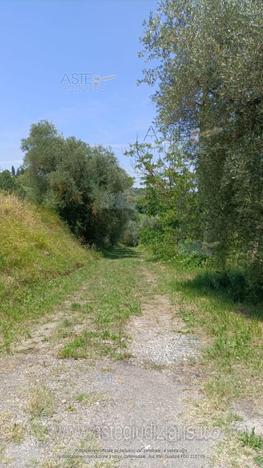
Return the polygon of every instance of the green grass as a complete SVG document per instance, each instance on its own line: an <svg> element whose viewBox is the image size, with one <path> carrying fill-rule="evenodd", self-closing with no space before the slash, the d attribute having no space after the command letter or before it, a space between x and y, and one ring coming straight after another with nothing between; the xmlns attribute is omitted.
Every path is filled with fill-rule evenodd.
<svg viewBox="0 0 263 468"><path fill-rule="evenodd" d="M85 329L64 346L60 356L78 358L94 355L108 355L123 358L127 339L122 329L129 315L140 312L139 303L136 297L136 289L138 289L137 254L134 250L120 247L106 251L100 254L82 247L70 233L67 227L58 219L57 215L45 209L21 200L14 196L0 193L0 231L1 239L0 262L0 299L1 303L0 322L0 349L10 351L13 343L22 333L29 335L31 322L55 310L55 306L62 302L65 297L79 290L84 281L88 288L88 292L83 301L80 297L71 303L72 316L78 314L90 317L91 329ZM63 326L63 337L67 338L75 332L71 328L71 316L65 318Z"/></svg>
<svg viewBox="0 0 263 468"><path fill-rule="evenodd" d="M187 324L189 329L197 333L205 333L208 337L208 343L204 353L204 363L210 375L204 387L206 395L223 408L235 399L249 397L256 399L263 376L263 349L262 344L263 332L262 315L258 306L239 304L224 294L222 290L213 290L205 283L197 280L202 270L197 268L184 270L175 265L165 265L160 274L160 269L157 265L153 268L159 276L160 291L164 293L168 293L176 304L178 311Z"/></svg>
<svg viewBox="0 0 263 468"><path fill-rule="evenodd" d="M69 293L75 289L84 279L87 272L96 263L94 254L81 246L55 214L45 209L20 200L14 196L0 193L0 235L1 239L0 256L0 301L1 305L0 320L0 347L9 349L13 339L23 328L23 324L34 318L39 317L49 311Z"/></svg>
<svg viewBox="0 0 263 468"><path fill-rule="evenodd" d="M257 467L258 466L259 468L263 468L263 456L259 455L260 456L255 456L254 459L254 461Z"/></svg>
<svg viewBox="0 0 263 468"><path fill-rule="evenodd" d="M114 257L105 256L98 261L93 275L89 279L87 292L83 292L83 303L81 307L76 308L83 317L87 316L89 325L80 333L66 343L59 353L60 358L72 358L76 359L85 358L95 358L98 356L108 356L118 359L127 357L126 349L127 345L127 339L124 329L125 324L127 320L131 315L140 313L140 308L139 291L142 284L140 278L139 265L136 257L130 256L125 254L116 261Z"/></svg>
<svg viewBox="0 0 263 468"><path fill-rule="evenodd" d="M255 450L263 450L263 438L255 433L255 428L253 428L251 432L246 431L241 434L240 434L239 438L243 445L251 448Z"/></svg>
<svg viewBox="0 0 263 468"><path fill-rule="evenodd" d="M46 424L44 422L37 418L33 418L30 422L30 427L32 436L40 442L45 442L48 437L48 428Z"/></svg>
<svg viewBox="0 0 263 468"><path fill-rule="evenodd" d="M104 399L105 399L105 395L99 393L95 393L95 392L93 393L81 393L78 395L75 398L77 402L82 404L86 406L90 406Z"/></svg>
<svg viewBox="0 0 263 468"><path fill-rule="evenodd" d="M263 375L263 336L262 307L237 302L237 297L230 297L229 291L219 288L213 288L206 282L203 268L194 266L185 268L174 263L152 263L151 268L159 278L158 285L160 294L168 294L176 306L177 312L186 323L189 331L200 337L200 342L205 344L202 354L196 365L203 370L205 376L202 382L203 397L197 401L193 400L189 411L188 416L194 423L211 427L219 427L227 434L227 438L223 441L217 457L229 458L234 466L241 466L235 461L248 456L258 466L263 468L262 445L262 438L253 432L237 434L235 423L241 419L237 409L237 414L233 413L233 403L253 402L256 409L258 396L261 392ZM212 278L208 271L207 275Z"/></svg>
<svg viewBox="0 0 263 468"><path fill-rule="evenodd" d="M72 303L71 305L71 309L74 311L82 309L81 308L81 304L77 303Z"/></svg>

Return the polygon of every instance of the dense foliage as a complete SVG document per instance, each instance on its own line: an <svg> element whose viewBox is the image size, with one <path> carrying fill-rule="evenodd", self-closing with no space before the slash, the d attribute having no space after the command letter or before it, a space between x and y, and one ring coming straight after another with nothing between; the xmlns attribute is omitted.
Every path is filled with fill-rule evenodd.
<svg viewBox="0 0 263 468"><path fill-rule="evenodd" d="M154 149L147 143L131 145L127 155L135 158L137 168L141 173L144 186L137 200L137 208L140 213L140 238L142 243L150 244L154 252L164 258L171 258L180 254L180 248L190 240L199 236L199 226L196 215L198 211L196 178L192 170L188 167L187 158L181 149L172 145L167 149L157 142Z"/></svg>
<svg viewBox="0 0 263 468"><path fill-rule="evenodd" d="M86 242L90 243L111 245L117 242L130 216L130 208L128 202L128 191L132 184L132 179L118 166L116 158L111 151L101 147L92 147L80 140L73 138L63 138L51 123L44 121L31 126L30 136L22 141L22 148L25 153L23 168L19 172L17 176L6 171L0 173L0 188L11 191L18 191L31 200L42 205L54 208L68 224L74 233Z"/></svg>
<svg viewBox="0 0 263 468"><path fill-rule="evenodd" d="M137 144L131 148L131 153L136 155L139 168L143 168L146 187L147 214L157 216L160 234L170 226L174 243L178 245L178 240L187 239L202 244L203 250L213 255L223 270L234 265L242 268L259 290L263 290L263 163L262 155L263 105L262 91L263 35L263 16L262 3L257 0L164 0L160 5L157 13L151 16L147 24L143 40L144 48L142 55L147 61L153 62L153 67L145 70L144 81L157 88L154 98L157 106L156 126L165 141L173 142L165 156L155 157L156 151ZM166 244L169 252L171 243Z"/></svg>
<svg viewBox="0 0 263 468"><path fill-rule="evenodd" d="M0 189L5 191L8 192L14 192L17 188L17 182L14 174L8 170L4 170L0 172Z"/></svg>

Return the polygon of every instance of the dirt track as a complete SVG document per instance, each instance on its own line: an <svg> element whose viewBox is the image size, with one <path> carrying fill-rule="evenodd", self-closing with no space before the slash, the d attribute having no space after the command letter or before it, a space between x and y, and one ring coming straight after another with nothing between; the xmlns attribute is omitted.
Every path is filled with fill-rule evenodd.
<svg viewBox="0 0 263 468"><path fill-rule="evenodd" d="M2 466L24 467L35 466L53 467L58 466L131 467L158 467L162 466L197 467L216 466L210 457L214 447L222 438L222 434L217 428L209 429L196 425L191 415L192 401L198 401L202 396L200 389L204 371L202 365L197 365L203 344L201 338L189 334L168 297L161 295L142 297L142 315L133 317L128 323L126 329L129 336L129 351L132 357L119 361L108 359L87 360L58 359L58 350L62 343L52 340L60 321L68 316L70 303L80 297L79 293L66 301L53 316L53 321L44 322L37 325L29 338L18 345L14 355L1 357L0 399L2 453ZM145 281L150 284L155 280L149 271L145 271ZM45 400L42 413L37 415L39 399ZM85 295L86 286L80 293Z"/></svg>

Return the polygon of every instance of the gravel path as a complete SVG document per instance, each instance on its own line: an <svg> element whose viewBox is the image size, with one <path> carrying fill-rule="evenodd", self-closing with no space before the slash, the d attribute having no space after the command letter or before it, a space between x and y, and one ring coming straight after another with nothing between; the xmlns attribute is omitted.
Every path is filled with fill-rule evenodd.
<svg viewBox="0 0 263 468"><path fill-rule="evenodd" d="M153 297L151 301L143 305L143 315L133 317L128 326L128 331L132 338L130 349L132 353L140 363L147 363L158 366L167 366L198 357L200 344L195 336L187 334L185 325L175 314L174 308L167 297L158 295ZM177 331L175 331L173 322L176 322Z"/></svg>
<svg viewBox="0 0 263 468"><path fill-rule="evenodd" d="M129 346L132 357L124 361L98 360L94 363L88 360L57 359L57 349L51 338L60 320L67 316L68 300L59 310L55 320L37 327L31 338L20 343L14 355L0 358L0 406L1 466L22 467L40 466L45 467L83 467L87 466L102 467L203 467L214 466L209 457L222 435L218 431L187 424L189 408L189 398L197 400L202 396L199 390L202 379L202 368L197 365L202 344L198 338L189 334L167 297L159 295L146 300L142 305L142 315L133 317L127 325L130 342ZM146 281L153 281L149 275Z"/></svg>

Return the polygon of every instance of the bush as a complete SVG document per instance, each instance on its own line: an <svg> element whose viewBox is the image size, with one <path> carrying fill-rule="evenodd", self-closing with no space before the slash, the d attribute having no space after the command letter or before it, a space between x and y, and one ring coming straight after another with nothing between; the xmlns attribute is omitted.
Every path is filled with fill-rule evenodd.
<svg viewBox="0 0 263 468"><path fill-rule="evenodd" d="M255 282L246 271L231 269L224 271L207 271L196 276L196 277L193 281L193 286L198 288L209 289L222 294L226 295L235 302L245 302L258 303L263 300L263 283Z"/></svg>
<svg viewBox="0 0 263 468"><path fill-rule="evenodd" d="M17 187L16 180L16 179L9 170L5 170L0 172L0 190L2 190L10 193L15 191Z"/></svg>
<svg viewBox="0 0 263 468"><path fill-rule="evenodd" d="M123 244L129 247L134 247L138 245L139 239L138 224L134 221L129 221L126 225L121 240Z"/></svg>

